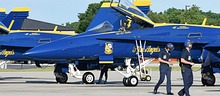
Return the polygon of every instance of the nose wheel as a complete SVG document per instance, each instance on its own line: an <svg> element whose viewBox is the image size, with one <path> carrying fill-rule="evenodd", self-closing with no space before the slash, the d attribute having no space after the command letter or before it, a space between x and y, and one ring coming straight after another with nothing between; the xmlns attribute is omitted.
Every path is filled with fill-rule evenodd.
<svg viewBox="0 0 220 96"><path fill-rule="evenodd" d="M88 72L87 72L83 74L83 78L82 79L83 83L88 84L94 84L95 78L93 74L94 73Z"/></svg>

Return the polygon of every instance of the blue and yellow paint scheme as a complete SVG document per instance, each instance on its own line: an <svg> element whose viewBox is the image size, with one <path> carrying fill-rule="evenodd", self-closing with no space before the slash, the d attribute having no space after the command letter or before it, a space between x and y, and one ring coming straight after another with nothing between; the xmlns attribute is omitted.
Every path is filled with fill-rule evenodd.
<svg viewBox="0 0 220 96"><path fill-rule="evenodd" d="M54 59L81 60L84 59L90 60L105 61L107 62L112 61L111 63L118 63L114 60L121 58L136 58L137 56L136 51L143 52L145 57L149 57L158 58L159 52L165 47L167 43L174 43L175 49L171 53L171 58L181 58L181 53L184 48L184 42L189 40L194 42L193 47L191 51L193 61L201 63L205 61L205 58L210 58L210 66L213 70L208 72L213 73L220 73L220 50L219 35L220 27L216 26L201 25L179 24L158 24L153 22L138 10L138 8L128 7L119 2L119 3L114 2L112 3L104 3L98 12L88 29L92 29L91 25L92 26L99 25L95 23L101 23L104 21L110 22L113 26L112 31L98 32L91 30L85 32L74 36L72 36L49 43L37 46L28 51L23 55L28 56L35 58ZM132 30L127 30L122 32L117 30L119 22L119 20L126 19L124 18L132 20L132 25L131 23ZM143 45L143 47L136 47L135 41L140 41ZM139 27L133 26L135 25L139 25ZM213 81L210 85L214 85ZM51 46L55 48L51 49ZM104 28L107 26L103 26ZM109 46L106 44L110 44Z"/></svg>
<svg viewBox="0 0 220 96"><path fill-rule="evenodd" d="M6 12L5 14L6 10L5 8L0 8L0 21L2 21L6 16Z"/></svg>
<svg viewBox="0 0 220 96"><path fill-rule="evenodd" d="M29 58L29 57L23 55L24 52L36 46L54 41L55 40L69 36L73 36L76 35L75 31L57 31L58 27L57 25L54 29L55 30L47 31L41 31L40 29L34 30L23 30L22 31L21 26L25 18L26 19L27 18L30 10L30 8L24 8L18 7L20 8L14 8L7 16L5 13L5 9L0 8L0 20L2 16L2 19L0 23L0 59L3 60L37 60L43 62L42 60L38 59Z"/></svg>

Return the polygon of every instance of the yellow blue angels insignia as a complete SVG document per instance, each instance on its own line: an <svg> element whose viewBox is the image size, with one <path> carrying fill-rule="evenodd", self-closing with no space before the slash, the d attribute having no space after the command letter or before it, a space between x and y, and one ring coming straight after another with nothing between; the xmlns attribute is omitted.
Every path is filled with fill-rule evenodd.
<svg viewBox="0 0 220 96"><path fill-rule="evenodd" d="M107 54L112 54L113 52L113 43L109 42L106 42L105 45L105 49L104 53Z"/></svg>
<svg viewBox="0 0 220 96"><path fill-rule="evenodd" d="M149 46L147 48L143 48L139 47L137 51L137 49L135 45L132 51L132 52L136 53L134 52L139 52L150 53L151 56L153 53L157 53L160 52L160 47L159 46L155 47Z"/></svg>
<svg viewBox="0 0 220 96"><path fill-rule="evenodd" d="M14 50L10 51L8 51L5 49L1 51L0 54L0 55L4 55L6 57L10 55L14 55L14 53L15 55Z"/></svg>

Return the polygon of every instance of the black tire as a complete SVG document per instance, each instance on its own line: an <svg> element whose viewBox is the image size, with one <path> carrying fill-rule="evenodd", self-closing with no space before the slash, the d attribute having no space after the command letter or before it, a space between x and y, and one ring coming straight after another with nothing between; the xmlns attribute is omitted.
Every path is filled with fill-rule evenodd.
<svg viewBox="0 0 220 96"><path fill-rule="evenodd" d="M145 81L151 81L151 79L152 79L150 75L146 75L145 77Z"/></svg>
<svg viewBox="0 0 220 96"><path fill-rule="evenodd" d="M88 84L94 84L95 78L93 74L94 73L88 72L87 72L83 74L83 78L82 79L83 83Z"/></svg>
<svg viewBox="0 0 220 96"><path fill-rule="evenodd" d="M129 86L128 80L129 79L125 77L124 76L123 81L124 86Z"/></svg>
<svg viewBox="0 0 220 96"><path fill-rule="evenodd" d="M128 78L128 82L129 86L137 86L138 84L138 78L135 76L131 76Z"/></svg>
<svg viewBox="0 0 220 96"><path fill-rule="evenodd" d="M56 77L56 81L59 83L66 83L68 79L68 77L66 73L57 73Z"/></svg>
<svg viewBox="0 0 220 96"><path fill-rule="evenodd" d="M212 74L206 75L208 74L203 73L205 74L202 74L202 80L201 80L203 85L206 86L214 86L216 80L214 75Z"/></svg>

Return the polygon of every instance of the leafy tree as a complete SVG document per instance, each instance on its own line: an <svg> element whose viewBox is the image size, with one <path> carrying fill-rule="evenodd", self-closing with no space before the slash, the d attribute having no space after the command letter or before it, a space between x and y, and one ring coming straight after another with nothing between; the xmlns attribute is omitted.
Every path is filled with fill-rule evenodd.
<svg viewBox="0 0 220 96"><path fill-rule="evenodd" d="M200 8L195 5L193 5L189 10L179 9L174 8L170 8L163 12L158 13L154 12L149 12L148 16L152 19L152 21L156 22L157 23L179 23L177 24L181 23L198 24L202 24L203 19L206 17L201 10L199 10Z"/></svg>
<svg viewBox="0 0 220 96"><path fill-rule="evenodd" d="M206 18L208 19L206 24L209 25L219 25L220 27L220 14L214 13L210 11L206 12L204 12L201 10L199 9L201 8L195 5L192 5L188 10L182 9L170 8L166 10L163 12L159 12L159 13L151 11L147 14L149 18L153 21L157 23L182 23L182 24L186 23L191 24L202 24L204 18ZM100 2L102 3L93 3L89 5L87 10L83 13L79 13L78 17L80 21L71 23L69 22L66 23L66 26L71 27L75 29L77 33L84 32L95 15L103 2L110 2L110 0L104 0Z"/></svg>
<svg viewBox="0 0 220 96"><path fill-rule="evenodd" d="M94 17L101 5L101 3L92 3L91 5L90 3L86 11L84 12L86 13L79 13L78 16L79 20L80 21L71 23L67 22L66 25L67 27L71 27L74 28L77 33L80 33L85 31L91 21Z"/></svg>

